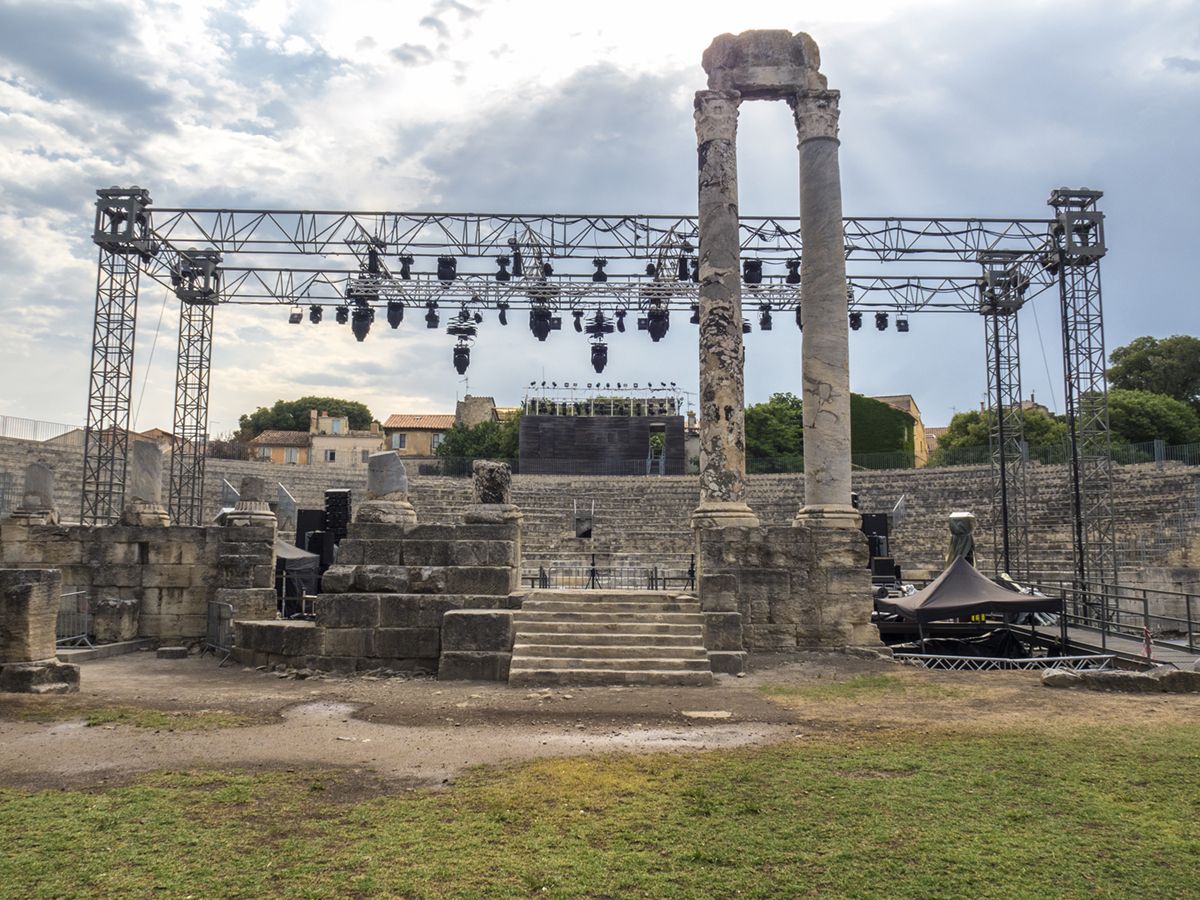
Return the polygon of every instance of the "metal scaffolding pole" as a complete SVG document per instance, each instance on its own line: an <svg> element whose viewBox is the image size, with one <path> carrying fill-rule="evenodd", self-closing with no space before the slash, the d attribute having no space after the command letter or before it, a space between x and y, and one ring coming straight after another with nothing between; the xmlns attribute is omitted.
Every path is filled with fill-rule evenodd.
<svg viewBox="0 0 1200 900"><path fill-rule="evenodd" d="M1029 577L1027 448L1025 443L1020 371L1018 312L1024 301L1027 282L1016 265L1018 261L1012 254L993 254L981 255L982 269L980 310L985 321L988 386L988 422L992 478L993 564L995 575L1005 572L1019 579Z"/></svg>
<svg viewBox="0 0 1200 900"><path fill-rule="evenodd" d="M1096 210L1101 191L1063 189L1053 191L1048 202L1055 209L1058 219L1054 231L1056 246L1049 263L1059 277L1064 353L1064 384L1071 466L1074 536L1075 575L1081 592L1099 592L1102 585L1118 585L1111 439L1108 416L1106 370L1099 263L1106 251L1103 229L1103 214Z"/></svg>
<svg viewBox="0 0 1200 900"><path fill-rule="evenodd" d="M140 266L139 258L150 252L145 206L151 201L147 192L136 187L128 189L111 188L99 191L93 240L99 247L98 273L84 447L81 524L114 524L120 517L124 500L137 303Z"/></svg>

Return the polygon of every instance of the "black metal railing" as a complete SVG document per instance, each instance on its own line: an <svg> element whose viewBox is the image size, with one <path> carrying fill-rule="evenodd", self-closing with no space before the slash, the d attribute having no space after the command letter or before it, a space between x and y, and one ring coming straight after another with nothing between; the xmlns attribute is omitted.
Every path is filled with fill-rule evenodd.
<svg viewBox="0 0 1200 900"><path fill-rule="evenodd" d="M568 561L556 561L551 564L525 567L522 572L522 583L532 589L619 590L696 590L695 555L658 557L652 560L623 561L619 559L599 563L595 553L577 562Z"/></svg>
<svg viewBox="0 0 1200 900"><path fill-rule="evenodd" d="M1196 631L1200 626L1200 598L1190 593L1096 583L1083 584L1066 581L1037 583L1037 588L1045 594L1063 598L1065 624L1092 629L1099 633L1102 648L1107 649L1109 638L1113 636L1141 641L1146 649L1145 656L1152 657L1152 646L1175 649L1186 649L1190 653L1197 653ZM1151 612L1151 604L1158 605L1176 604L1182 607L1183 616ZM1180 640L1165 640L1166 634L1181 635Z"/></svg>

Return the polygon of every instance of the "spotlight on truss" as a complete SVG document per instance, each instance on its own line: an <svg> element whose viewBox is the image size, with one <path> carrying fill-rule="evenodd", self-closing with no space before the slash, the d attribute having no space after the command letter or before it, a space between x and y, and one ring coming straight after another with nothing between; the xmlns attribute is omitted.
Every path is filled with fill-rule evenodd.
<svg viewBox="0 0 1200 900"><path fill-rule="evenodd" d="M743 318L742 323L742 328L743 334L747 334L751 333L751 325L748 319Z"/></svg>
<svg viewBox="0 0 1200 900"><path fill-rule="evenodd" d="M288 320L289 324L300 324L303 320L303 311L301 307L297 305L298 306L292 306L289 313Z"/></svg>
<svg viewBox="0 0 1200 900"><path fill-rule="evenodd" d="M748 259L743 261L742 267L743 271L743 282L747 284L754 285L761 284L763 275L762 266L762 261L757 259Z"/></svg>
<svg viewBox="0 0 1200 900"><path fill-rule="evenodd" d="M322 321L323 315L323 308L319 305L314 304L309 307L309 321L313 324L318 324Z"/></svg>
<svg viewBox="0 0 1200 900"><path fill-rule="evenodd" d="M345 305L340 305L336 307L335 319L338 325L345 325L349 320L349 308Z"/></svg>
<svg viewBox="0 0 1200 900"><path fill-rule="evenodd" d="M646 316L638 319L638 329L647 331L653 342L660 342L669 329L669 309L660 307L649 309Z"/></svg>
<svg viewBox="0 0 1200 900"><path fill-rule="evenodd" d="M457 262L455 258L450 256L439 256L437 263L437 279L444 284L448 284L454 280L457 276Z"/></svg>
<svg viewBox="0 0 1200 900"><path fill-rule="evenodd" d="M431 301L426 304L427 308L427 312L424 318L428 329L437 329L440 323L440 319L436 303Z"/></svg>
<svg viewBox="0 0 1200 900"><path fill-rule="evenodd" d="M399 301L389 301L387 305L387 320L391 328L396 329L402 323L404 316L405 308L403 303Z"/></svg>
<svg viewBox="0 0 1200 900"><path fill-rule="evenodd" d="M592 275L592 281L598 283L605 282L609 279L605 270L608 260L605 258L598 257L593 259L593 263L595 270Z"/></svg>
<svg viewBox="0 0 1200 900"><path fill-rule="evenodd" d="M572 314L574 322L574 330L578 333L582 333L583 329L582 318L583 314L582 310L577 309L572 311Z"/></svg>
<svg viewBox="0 0 1200 900"><path fill-rule="evenodd" d="M552 330L561 330L561 317L553 316L551 311L548 307L541 306L530 309L529 316L529 326L532 333L539 341L544 342Z"/></svg>
<svg viewBox="0 0 1200 900"><path fill-rule="evenodd" d="M400 272L400 278L403 280L411 280L411 267L415 259L410 255L403 255L399 259L401 265Z"/></svg>
<svg viewBox="0 0 1200 900"><path fill-rule="evenodd" d="M801 262L798 258L786 261L788 272L785 278L785 282L790 285L800 284L801 280L799 269Z"/></svg>
<svg viewBox="0 0 1200 900"><path fill-rule="evenodd" d="M760 305L760 316L759 318L760 330L765 331L770 331L773 327L773 323L770 304L765 303Z"/></svg>
<svg viewBox="0 0 1200 900"><path fill-rule="evenodd" d="M856 331L860 330L862 326L862 321L863 317L861 312L851 312L849 315L849 325L852 331Z"/></svg>
<svg viewBox="0 0 1200 900"><path fill-rule="evenodd" d="M509 304L503 301L497 303L499 325L505 326L508 324L506 312L509 308Z"/></svg>
<svg viewBox="0 0 1200 900"><path fill-rule="evenodd" d="M625 332L625 322L626 310L622 308L615 309L616 327L618 332L623 333Z"/></svg>
<svg viewBox="0 0 1200 900"><path fill-rule="evenodd" d="M795 319L797 327L803 332L803 318L802 307L798 304L795 311Z"/></svg>
<svg viewBox="0 0 1200 900"><path fill-rule="evenodd" d="M690 324L697 325L700 323L700 309L699 304L692 304L691 309L691 316L689 320Z"/></svg>
<svg viewBox="0 0 1200 900"><path fill-rule="evenodd" d="M470 347L466 344L460 342L453 347L453 364L456 371L459 375L465 375L466 371L470 364Z"/></svg>
<svg viewBox="0 0 1200 900"><path fill-rule="evenodd" d="M895 323L897 332L904 333L908 333L910 329L909 320L904 317L898 317Z"/></svg>
<svg viewBox="0 0 1200 900"><path fill-rule="evenodd" d="M606 343L602 340L596 340L591 344L590 357L592 366L596 373L602 373L607 363L608 355L608 348Z"/></svg>
<svg viewBox="0 0 1200 900"><path fill-rule="evenodd" d="M874 320L876 329L881 332L887 330L889 318L888 313L880 311L875 313Z"/></svg>
<svg viewBox="0 0 1200 900"><path fill-rule="evenodd" d="M508 268L510 261L510 257L506 255L496 256L496 261L498 265L498 270L494 275L496 282L506 282L510 281L512 276Z"/></svg>
<svg viewBox="0 0 1200 900"><path fill-rule="evenodd" d="M375 309L367 304L356 304L353 309L351 327L357 342L363 342L369 331L375 317Z"/></svg>

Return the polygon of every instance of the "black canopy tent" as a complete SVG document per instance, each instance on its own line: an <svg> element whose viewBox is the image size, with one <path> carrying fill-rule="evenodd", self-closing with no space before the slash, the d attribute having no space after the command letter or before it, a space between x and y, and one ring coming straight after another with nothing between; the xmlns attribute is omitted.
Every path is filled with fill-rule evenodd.
<svg viewBox="0 0 1200 900"><path fill-rule="evenodd" d="M1062 613L1062 599L1013 592L996 584L981 574L962 557L958 557L942 574L924 589L906 597L879 599L877 605L880 611L894 613L922 625L932 622L965 617L982 613L1015 614L1030 612Z"/></svg>

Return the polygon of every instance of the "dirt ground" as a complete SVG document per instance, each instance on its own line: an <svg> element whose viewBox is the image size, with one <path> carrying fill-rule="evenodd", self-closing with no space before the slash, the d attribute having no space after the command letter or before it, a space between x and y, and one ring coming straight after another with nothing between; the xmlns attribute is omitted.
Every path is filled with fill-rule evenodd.
<svg viewBox="0 0 1200 900"><path fill-rule="evenodd" d="M372 677L293 679L229 664L221 668L212 657L158 661L151 652L83 663L80 694L45 697L0 694L0 786L31 788L102 786L125 782L142 772L214 767L259 769L338 767L368 773L401 788L445 784L467 766L516 762L541 757L615 752L674 752L899 729L909 730L1006 729L1049 719L1062 724L1200 722L1200 696L1082 693L1041 687L1037 672L970 673L928 672L890 662L823 654L757 657L745 678L720 677L710 688L583 687L530 690L495 684ZM117 707L185 714L217 710L243 716L247 724L191 730L152 729L121 724L86 725L88 711ZM892 675L881 687L844 691L845 682L860 675Z"/></svg>

